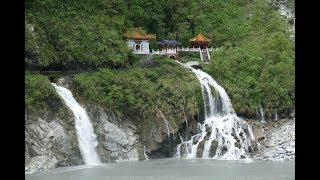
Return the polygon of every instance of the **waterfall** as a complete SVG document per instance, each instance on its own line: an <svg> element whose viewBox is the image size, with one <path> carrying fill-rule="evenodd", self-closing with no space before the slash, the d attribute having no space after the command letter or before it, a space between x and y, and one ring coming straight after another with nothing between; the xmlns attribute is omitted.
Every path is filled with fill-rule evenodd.
<svg viewBox="0 0 320 180"><path fill-rule="evenodd" d="M85 110L78 103L73 96L70 90L52 83L56 91L66 104L72 111L74 115L75 119L75 127L77 135L80 150L84 161L86 165L97 165L101 163L100 159L95 149L98 143L96 139L97 136L96 136L94 132L93 127L87 114Z"/></svg>
<svg viewBox="0 0 320 180"><path fill-rule="evenodd" d="M162 118L166 126L167 132L167 133L170 140L170 131L167 119L166 119L161 111L159 111Z"/></svg>
<svg viewBox="0 0 320 180"><path fill-rule="evenodd" d="M198 121L197 126L197 133L201 132L201 127L202 127L200 123Z"/></svg>
<svg viewBox="0 0 320 180"><path fill-rule="evenodd" d="M188 120L185 114L184 108L183 107L183 112L186 124L185 138L187 141L189 132L189 127ZM178 135L180 136L180 134ZM181 138L182 137L180 137L180 138Z"/></svg>
<svg viewBox="0 0 320 180"><path fill-rule="evenodd" d="M192 136L190 140L183 142L177 146L175 157L184 158L209 158L229 160L235 160L249 157L253 151L251 146L251 142L254 138L251 128L248 124L237 116L233 108L230 100L225 90L209 75L201 70L186 66L180 62L176 61L180 64L190 69L197 77L201 84L202 94L204 102L205 118L204 123L199 125L200 132ZM212 87L215 91L215 96L213 96L210 87Z"/></svg>
<svg viewBox="0 0 320 180"><path fill-rule="evenodd" d="M178 156L178 159L181 155L180 151L181 149L181 144L178 144L176 150L177 151L174 156L176 159Z"/></svg>
<svg viewBox="0 0 320 180"><path fill-rule="evenodd" d="M144 144L144 156L146 160L150 160L149 159L146 153L146 146Z"/></svg>
<svg viewBox="0 0 320 180"><path fill-rule="evenodd" d="M182 138L180 133L178 134L180 139L181 143L184 142L183 138Z"/></svg>
<svg viewBox="0 0 320 180"><path fill-rule="evenodd" d="M277 121L278 119L278 114L276 110L275 113L275 119L273 120Z"/></svg>
<svg viewBox="0 0 320 180"><path fill-rule="evenodd" d="M260 103L259 105L259 110L261 123L265 123L264 112L263 108L262 107Z"/></svg>
<svg viewBox="0 0 320 180"><path fill-rule="evenodd" d="M212 105L214 100L212 95L211 90L208 84L208 83L203 82L199 74L196 74L199 80L200 80L202 92L204 100L205 119L208 119L212 114L214 110L214 106L210 106ZM205 76L203 80L205 80L206 77Z"/></svg>

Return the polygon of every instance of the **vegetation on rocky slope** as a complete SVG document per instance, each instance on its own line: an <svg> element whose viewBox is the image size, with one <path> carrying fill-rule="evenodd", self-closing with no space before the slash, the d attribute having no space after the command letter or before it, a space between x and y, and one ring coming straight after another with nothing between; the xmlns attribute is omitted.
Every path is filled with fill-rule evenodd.
<svg viewBox="0 0 320 180"><path fill-rule="evenodd" d="M102 69L95 73L87 73L75 75L73 79L72 90L77 98L89 102L107 107L117 113L118 115L128 117L133 120L143 121L146 119L157 116L161 117L162 112L173 127L178 128L179 124L184 121L184 111L186 116L191 117L197 113L202 104L201 88L195 76L186 69L168 59L159 59L155 61L156 67L147 68L133 67L121 70Z"/></svg>
<svg viewBox="0 0 320 180"><path fill-rule="evenodd" d="M64 118L70 115L67 108L62 101L52 85L50 83L48 77L42 75L26 73L25 80L25 107L27 115L30 115L36 117L57 117Z"/></svg>
<svg viewBox="0 0 320 180"><path fill-rule="evenodd" d="M202 99L197 79L189 72L173 63L169 63L165 58L158 58L163 64L154 67L144 68L137 66L138 57L130 53L122 36L126 29L130 27L141 27L149 33L156 34L157 40L174 38L182 42L182 46L188 46L190 38L201 32L212 40L212 45L221 49L212 53L210 63L204 66L204 70L213 76L228 92L236 110L241 116L255 117L259 103L269 115L276 111L281 115L286 115L294 106L294 43L290 41L286 23L276 10L265 0L240 0L236 1L222 0L205 0L201 1L191 0L165 1L147 0L130 0L74 1L32 0L26 2L25 34L26 47L25 51L26 65L26 70L72 70L76 69L91 70L98 70L93 74L80 74L74 77L75 84L74 88L77 98L89 100L111 108L123 115L140 117L149 116L159 108L165 113L170 114L170 119L178 119L182 121L181 108L185 108L185 112L193 113L200 108ZM43 103L52 92L48 81L42 76L26 74L26 107L28 111L40 107L46 107ZM182 61L198 58L191 55L182 57Z"/></svg>
<svg viewBox="0 0 320 180"><path fill-rule="evenodd" d="M283 18L270 6L264 1L258 0L252 7L252 14L249 19L243 22L247 25L247 33L237 45L222 48L218 51L212 53L209 65L204 69L215 78L228 92L236 110L240 115L252 118L255 118L258 110L259 104L265 109L265 115L271 119L275 112L283 116L288 115L294 107L295 91L294 76L295 78L294 59L294 44L290 39L288 29Z"/></svg>

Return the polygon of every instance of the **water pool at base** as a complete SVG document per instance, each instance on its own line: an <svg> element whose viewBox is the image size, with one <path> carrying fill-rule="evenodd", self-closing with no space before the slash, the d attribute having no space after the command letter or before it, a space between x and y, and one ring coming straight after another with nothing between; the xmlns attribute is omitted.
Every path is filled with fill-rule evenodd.
<svg viewBox="0 0 320 180"><path fill-rule="evenodd" d="M32 174L25 174L25 180L110 180L158 180L162 179L175 180L266 180L295 179L295 162L293 161L267 162L269 161L256 160L250 163L238 161L232 161L208 159L189 159L172 158L168 159L159 159L135 162L106 163L96 166L78 166L58 168L50 171L36 172Z"/></svg>

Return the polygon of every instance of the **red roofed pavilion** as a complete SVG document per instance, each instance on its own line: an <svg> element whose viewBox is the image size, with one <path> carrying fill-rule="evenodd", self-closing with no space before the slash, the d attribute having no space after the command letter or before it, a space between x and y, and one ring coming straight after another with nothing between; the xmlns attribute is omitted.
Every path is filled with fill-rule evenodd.
<svg viewBox="0 0 320 180"><path fill-rule="evenodd" d="M211 42L211 40L207 38L200 33L197 36L191 39L190 38L190 42L191 42L193 47L199 48L200 47L202 49L206 49L208 45L209 42Z"/></svg>

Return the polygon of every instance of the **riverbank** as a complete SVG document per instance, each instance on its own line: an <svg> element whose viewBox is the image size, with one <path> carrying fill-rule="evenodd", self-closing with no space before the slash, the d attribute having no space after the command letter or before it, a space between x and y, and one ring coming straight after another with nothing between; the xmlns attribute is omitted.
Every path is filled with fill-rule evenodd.
<svg viewBox="0 0 320 180"><path fill-rule="evenodd" d="M253 133L258 144L258 152L256 152L256 158L272 161L295 160L295 117L280 119L276 121L270 121L265 123L261 123L256 120L246 120L252 127Z"/></svg>

